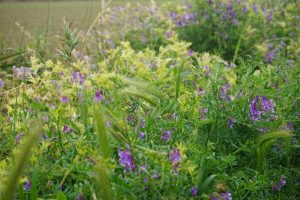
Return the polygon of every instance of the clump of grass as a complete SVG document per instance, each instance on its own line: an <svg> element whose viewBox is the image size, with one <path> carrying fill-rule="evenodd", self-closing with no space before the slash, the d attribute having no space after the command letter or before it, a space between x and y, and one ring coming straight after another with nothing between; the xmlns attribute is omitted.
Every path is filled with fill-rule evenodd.
<svg viewBox="0 0 300 200"><path fill-rule="evenodd" d="M256 171L259 173L263 173L263 168L265 161L265 156L270 146L274 144L278 139L286 139L292 137L293 135L286 131L278 131L270 133L262 136L261 137L259 140L257 150Z"/></svg>
<svg viewBox="0 0 300 200"><path fill-rule="evenodd" d="M30 128L29 132L24 139L24 141L22 145L19 150L19 154L17 155L15 159L15 163L10 172L7 180L4 187L5 187L2 197L7 200L11 200L15 198L15 193L18 183L19 179L22 174L23 170L25 167L26 163L30 156L32 147L33 147L38 137L41 132L41 126L40 122L35 121L30 124Z"/></svg>

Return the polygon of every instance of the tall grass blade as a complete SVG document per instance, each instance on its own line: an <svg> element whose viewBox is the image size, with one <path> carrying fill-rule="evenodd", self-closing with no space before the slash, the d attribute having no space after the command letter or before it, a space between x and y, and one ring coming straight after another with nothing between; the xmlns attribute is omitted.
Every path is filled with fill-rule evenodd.
<svg viewBox="0 0 300 200"><path fill-rule="evenodd" d="M257 150L256 170L259 173L263 173L263 167L265 160L265 155L269 147L276 142L277 139L281 139L288 138L292 137L293 135L286 131L277 131L261 136L261 138L259 140Z"/></svg>
<svg viewBox="0 0 300 200"><path fill-rule="evenodd" d="M100 105L95 105L94 108L94 116L93 114L94 120L94 127L97 135L99 146L100 151L103 157L106 159L110 157L111 149L109 144L109 140L106 127L105 118L102 110Z"/></svg>
<svg viewBox="0 0 300 200"><path fill-rule="evenodd" d="M136 80L134 80L124 77L122 77L123 82L129 85L134 86L144 91L157 97L161 100L163 99L163 96L160 91L151 85L151 84Z"/></svg>
<svg viewBox="0 0 300 200"><path fill-rule="evenodd" d="M136 97L144 100L150 104L154 106L157 106L158 104L158 102L154 99L148 96L144 93L138 91L134 91L134 89L132 88L128 88L130 89L125 89L121 92L132 96L135 96Z"/></svg>
<svg viewBox="0 0 300 200"><path fill-rule="evenodd" d="M32 147L34 146L35 142L37 139L42 130L41 125L39 122L33 122L30 126L30 130L29 132L24 139L24 142L20 148L20 151L15 160L15 164L9 174L9 176L7 180L5 189L4 190L3 195L1 199L9 200L13 200L15 197L15 193L18 183L18 181L21 175L26 163L30 156Z"/></svg>
<svg viewBox="0 0 300 200"><path fill-rule="evenodd" d="M110 178L107 173L105 166L104 160L101 158L96 161L96 165L95 167L97 175L96 177L99 189L97 195L97 196L99 199L108 200L112 200L114 195L113 196L113 191Z"/></svg>

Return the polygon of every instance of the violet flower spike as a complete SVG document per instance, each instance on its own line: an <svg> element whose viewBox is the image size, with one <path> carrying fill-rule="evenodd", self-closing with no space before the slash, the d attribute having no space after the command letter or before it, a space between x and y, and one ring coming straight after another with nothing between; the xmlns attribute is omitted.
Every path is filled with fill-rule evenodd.
<svg viewBox="0 0 300 200"><path fill-rule="evenodd" d="M197 195L198 191L198 187L195 186L191 188L190 191L192 196L195 197Z"/></svg>
<svg viewBox="0 0 300 200"><path fill-rule="evenodd" d="M130 151L131 150L127 150L123 151L119 150L118 154L119 156L119 162L121 166L125 168L125 171L131 171L135 170L136 167L134 161L133 157Z"/></svg>
<svg viewBox="0 0 300 200"><path fill-rule="evenodd" d="M99 102L103 100L104 96L103 98L103 91L101 90L97 90L94 97L95 102Z"/></svg>
<svg viewBox="0 0 300 200"><path fill-rule="evenodd" d="M27 191L31 189L31 182L32 181L28 180L24 183L23 188L24 189L22 190Z"/></svg>
<svg viewBox="0 0 300 200"><path fill-rule="evenodd" d="M162 137L161 135L161 139L165 142L168 142L171 138L171 132L169 130L165 130L167 131L164 131Z"/></svg>
<svg viewBox="0 0 300 200"><path fill-rule="evenodd" d="M0 89L4 88L4 84L5 86L4 81L1 77L0 79Z"/></svg>

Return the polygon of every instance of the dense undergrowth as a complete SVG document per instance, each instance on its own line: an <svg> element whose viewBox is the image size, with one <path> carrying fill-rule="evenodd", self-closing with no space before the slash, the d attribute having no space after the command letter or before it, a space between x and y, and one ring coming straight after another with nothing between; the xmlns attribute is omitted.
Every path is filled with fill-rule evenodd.
<svg viewBox="0 0 300 200"><path fill-rule="evenodd" d="M246 1L197 0L189 2L140 5L110 8L103 0L101 13L87 32L73 31L69 25L65 26L64 35L60 36L61 45L56 55L47 53L47 49L37 48L38 38L27 46L25 55L2 55L2 65L13 62L16 66L2 70L0 78L0 158L0 181L1 199L121 199L296 199L300 199L300 146L299 142L300 112L300 71L299 54L300 44L299 3L295 1L278 2L274 1Z"/></svg>

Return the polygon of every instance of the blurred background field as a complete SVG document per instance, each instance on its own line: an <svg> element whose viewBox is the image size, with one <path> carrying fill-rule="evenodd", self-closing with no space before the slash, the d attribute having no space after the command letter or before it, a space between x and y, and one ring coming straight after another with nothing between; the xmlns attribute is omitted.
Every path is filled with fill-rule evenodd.
<svg viewBox="0 0 300 200"><path fill-rule="evenodd" d="M24 31L27 31L31 34L32 37L35 37L46 32L50 44L55 44L56 39L56 35L58 35L62 32L63 22L64 19L72 23L72 27L83 31L88 29L88 28L99 12L100 6L99 1L56 1L20 1L0 0L0 42L10 47L16 48L25 43L28 37L24 36ZM110 6L122 6L128 3L146 3L151 1L145 0L113 0ZM25 30L22 31L22 26Z"/></svg>

